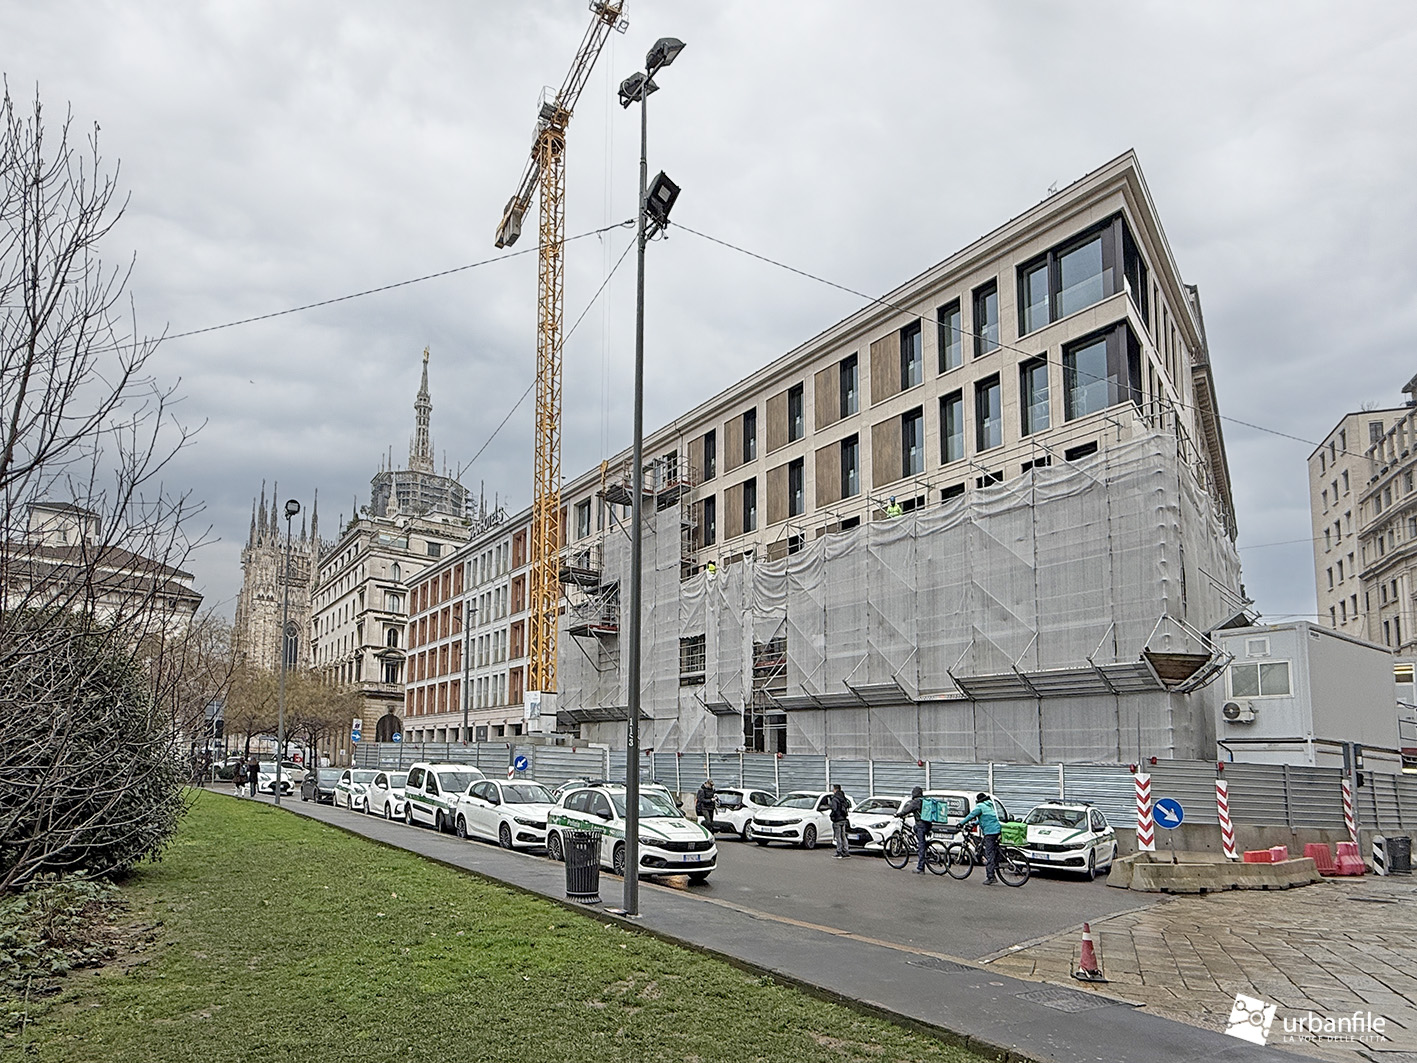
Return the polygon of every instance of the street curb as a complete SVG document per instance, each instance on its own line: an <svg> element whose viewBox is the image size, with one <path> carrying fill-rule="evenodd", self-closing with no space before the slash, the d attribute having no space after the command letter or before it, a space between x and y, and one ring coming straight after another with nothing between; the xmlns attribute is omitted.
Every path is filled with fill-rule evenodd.
<svg viewBox="0 0 1417 1063"><path fill-rule="evenodd" d="M644 926L631 917L615 915L602 907L584 905L505 881L485 872L465 867L437 857L416 852L393 843L370 837L346 826L301 815L304 819L335 829L366 842L440 865L449 869L539 900L550 902L566 910L605 924L617 926L722 961L742 971L799 989L818 999L838 1004L872 1017L885 1020L914 1032L927 1034L944 1042L988 1057L996 1063L1048 1063L1035 1057L898 1012L878 1002L855 999L782 971L760 965L706 946L684 940L666 932ZM271 802L264 807L299 815L297 810ZM235 795L206 791L236 799Z"/></svg>

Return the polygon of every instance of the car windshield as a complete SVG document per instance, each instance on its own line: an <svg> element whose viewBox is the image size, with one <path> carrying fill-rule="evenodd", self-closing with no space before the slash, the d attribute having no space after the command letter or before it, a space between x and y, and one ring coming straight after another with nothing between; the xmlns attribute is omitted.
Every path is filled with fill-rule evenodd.
<svg viewBox="0 0 1417 1063"><path fill-rule="evenodd" d="M873 797L867 799L855 807L854 811L859 813L882 812L896 813L902 801L897 798Z"/></svg>
<svg viewBox="0 0 1417 1063"><path fill-rule="evenodd" d="M393 773L389 777L389 786L393 789L401 789L405 787L408 775L407 771L406 772Z"/></svg>
<svg viewBox="0 0 1417 1063"><path fill-rule="evenodd" d="M548 790L539 784L529 783L505 785L502 790L505 801L509 803L552 803L552 797Z"/></svg>
<svg viewBox="0 0 1417 1063"><path fill-rule="evenodd" d="M791 793L783 797L776 803L775 807L799 809L814 809L820 796L813 793Z"/></svg>
<svg viewBox="0 0 1417 1063"><path fill-rule="evenodd" d="M722 791L717 794L717 801L720 809L729 810L738 808L743 805L743 796L739 793L731 791Z"/></svg>
<svg viewBox="0 0 1417 1063"><path fill-rule="evenodd" d="M275 774L276 770L276 764L273 762L263 762L259 764L259 772L265 774Z"/></svg>
<svg viewBox="0 0 1417 1063"><path fill-rule="evenodd" d="M372 781L376 773L374 770L357 770L353 772L352 779L353 782L366 784Z"/></svg>
<svg viewBox="0 0 1417 1063"><path fill-rule="evenodd" d="M1039 807L1032 810L1025 819L1026 823L1030 825L1076 828L1084 826L1086 821L1086 813L1082 810L1058 808Z"/></svg>
<svg viewBox="0 0 1417 1063"><path fill-rule="evenodd" d="M318 772L318 781L323 783L328 782L337 782L342 773L340 769L334 768L328 769L320 769Z"/></svg>
<svg viewBox="0 0 1417 1063"><path fill-rule="evenodd" d="M446 793L454 792L459 793L464 792L472 782L479 781L484 777L479 774L474 775L468 772L447 771L436 773L439 788Z"/></svg>
<svg viewBox="0 0 1417 1063"><path fill-rule="evenodd" d="M682 818L683 815L668 797L658 792L641 792L639 799L639 815L641 819L656 818ZM624 792L611 795L617 814L623 819L626 811L626 800Z"/></svg>

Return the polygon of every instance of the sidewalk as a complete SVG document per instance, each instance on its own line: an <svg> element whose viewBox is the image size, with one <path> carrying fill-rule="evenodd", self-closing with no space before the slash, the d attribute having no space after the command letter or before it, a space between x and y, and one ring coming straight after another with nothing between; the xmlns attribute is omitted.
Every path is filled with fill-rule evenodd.
<svg viewBox="0 0 1417 1063"><path fill-rule="evenodd" d="M1226 1021L1237 991L1279 1006L1269 1044L1284 1044L1283 1019L1314 1013L1321 1016L1348 1017L1369 1012L1384 1019L1386 1040L1370 1039L1367 1043L1294 1041L1284 1046L1318 1059L1352 1061L1362 1058L1417 1061L1417 883L1412 876L1364 877L1357 879L1332 879L1307 887L1279 892L1231 892L1175 898L1169 903L1096 921L1092 927L1111 992L1145 1003L1161 1015L1216 1029ZM1080 943L1075 936L1060 936L992 958L989 968L1022 978L1067 979Z"/></svg>
<svg viewBox="0 0 1417 1063"><path fill-rule="evenodd" d="M829 928L773 916L726 901L641 882L641 917L624 922L662 937L713 952L815 990L952 1033L983 1051L1000 1048L999 1059L1047 1061L1051 1063L1180 1063L1184 1061L1277 1061L1292 1057L1275 1047L1263 1048L1208 1029L1165 1018L1086 989L1029 981L950 957L868 939ZM289 811L564 903L564 866L544 859L310 803L294 798L281 803ZM620 879L602 876L603 908L578 909L598 918L614 918L603 910L620 902ZM229 796L229 786L210 791Z"/></svg>

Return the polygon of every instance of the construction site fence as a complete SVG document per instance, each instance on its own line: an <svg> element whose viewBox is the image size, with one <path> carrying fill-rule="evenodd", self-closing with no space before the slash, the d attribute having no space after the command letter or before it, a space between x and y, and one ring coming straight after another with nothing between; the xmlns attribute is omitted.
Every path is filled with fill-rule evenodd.
<svg viewBox="0 0 1417 1063"><path fill-rule="evenodd" d="M914 787L993 792L1015 816L1044 801L1089 801L1120 829L1136 827L1135 781L1128 764L1053 764L917 762L842 759L806 754L663 752L644 753L641 781L656 781L679 793L691 793L710 777L718 788L751 788L779 795L796 790L822 791L837 783L857 801L871 794L905 795ZM1218 774L1216 762L1164 760L1138 767L1151 775L1153 801L1167 796L1181 802L1187 823L1218 825L1215 780L1227 781L1231 817L1234 822L1311 829L1344 829L1341 769L1227 762ZM490 777L506 777L508 770L553 788L570 779L626 779L626 751L596 748L501 743L359 743L355 753L355 767L399 769L421 762L470 763ZM1417 776L1363 771L1353 799L1359 828L1380 830L1417 830ZM515 771L521 757L527 767Z"/></svg>

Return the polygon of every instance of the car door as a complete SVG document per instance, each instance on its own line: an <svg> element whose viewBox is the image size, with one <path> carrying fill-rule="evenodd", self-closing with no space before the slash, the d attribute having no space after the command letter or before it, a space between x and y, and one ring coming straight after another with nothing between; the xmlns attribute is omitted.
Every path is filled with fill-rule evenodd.
<svg viewBox="0 0 1417 1063"><path fill-rule="evenodd" d="M374 814L382 813L383 807L388 794L388 777L386 772L381 771L376 773L368 788L367 795L367 806L369 811Z"/></svg>
<svg viewBox="0 0 1417 1063"><path fill-rule="evenodd" d="M601 833L600 862L603 867L613 867L613 855L615 844L615 814L607 795L598 791L591 791L586 806L586 815L588 826Z"/></svg>
<svg viewBox="0 0 1417 1063"><path fill-rule="evenodd" d="M495 800L496 794L493 782L483 780L470 785L463 801L466 811L465 817L467 821L469 831L479 837L493 838L496 834Z"/></svg>
<svg viewBox="0 0 1417 1063"><path fill-rule="evenodd" d="M345 770L341 775L336 787L334 803L338 806L349 807L352 788L352 770Z"/></svg>
<svg viewBox="0 0 1417 1063"><path fill-rule="evenodd" d="M1114 834L1110 826L1100 811L1093 809L1089 811L1089 825L1093 835L1093 844L1096 855L1096 865L1100 867L1108 864L1111 858Z"/></svg>
<svg viewBox="0 0 1417 1063"><path fill-rule="evenodd" d="M830 820L830 795L822 795L816 804L814 821L816 825L819 839L828 839L832 837L832 828Z"/></svg>

